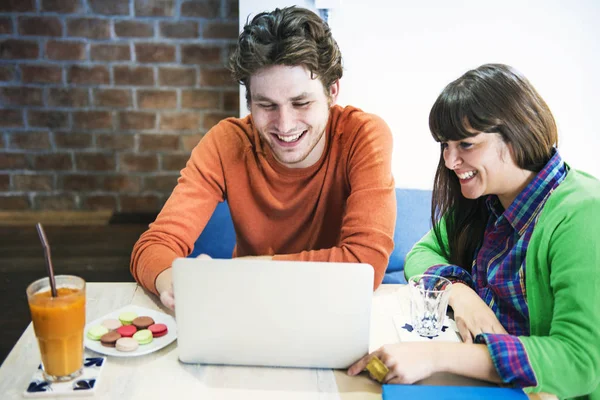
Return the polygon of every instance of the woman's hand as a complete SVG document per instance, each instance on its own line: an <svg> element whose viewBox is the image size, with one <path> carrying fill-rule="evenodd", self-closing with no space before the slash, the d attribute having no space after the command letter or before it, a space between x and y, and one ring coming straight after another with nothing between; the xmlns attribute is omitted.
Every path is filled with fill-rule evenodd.
<svg viewBox="0 0 600 400"><path fill-rule="evenodd" d="M365 356L352 365L348 370L348 375L353 376L357 375L363 371L368 363L373 357L377 357L386 365L389 370L381 383L384 384L411 384L424 379L439 371L440 367L438 361L439 360L437 348L438 343L424 342L409 342L407 343L399 343L383 346L379 349Z"/></svg>
<svg viewBox="0 0 600 400"><path fill-rule="evenodd" d="M475 337L481 333L486 333L507 334L507 332L501 324L492 310L479 296L476 292L466 285L461 283L453 283L451 289L449 304L452 308L454 312L454 319L464 343L472 343Z"/></svg>

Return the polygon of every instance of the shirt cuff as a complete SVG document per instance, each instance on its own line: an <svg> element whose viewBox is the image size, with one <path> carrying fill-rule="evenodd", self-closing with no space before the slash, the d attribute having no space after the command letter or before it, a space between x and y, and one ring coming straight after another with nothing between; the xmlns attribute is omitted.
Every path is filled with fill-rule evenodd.
<svg viewBox="0 0 600 400"><path fill-rule="evenodd" d="M423 273L425 274L436 275L441 276L453 282L458 282L463 283L470 287L474 290L474 282L472 276L463 268L455 265L443 264L439 264L430 267Z"/></svg>
<svg viewBox="0 0 600 400"><path fill-rule="evenodd" d="M476 336L475 343L482 344L486 344L495 367L499 375L503 382L518 387L533 387L537 386L537 379L530 363L525 349L518 337L506 334L492 334L484 333Z"/></svg>

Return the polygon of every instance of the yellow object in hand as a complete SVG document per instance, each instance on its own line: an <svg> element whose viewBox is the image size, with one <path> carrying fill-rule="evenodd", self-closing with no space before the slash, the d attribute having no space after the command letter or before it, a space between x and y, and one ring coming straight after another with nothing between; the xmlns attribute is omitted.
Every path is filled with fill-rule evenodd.
<svg viewBox="0 0 600 400"><path fill-rule="evenodd" d="M366 367L366 368L370 373L374 379L381 383L389 371L388 367L377 357L373 357L369 362Z"/></svg>

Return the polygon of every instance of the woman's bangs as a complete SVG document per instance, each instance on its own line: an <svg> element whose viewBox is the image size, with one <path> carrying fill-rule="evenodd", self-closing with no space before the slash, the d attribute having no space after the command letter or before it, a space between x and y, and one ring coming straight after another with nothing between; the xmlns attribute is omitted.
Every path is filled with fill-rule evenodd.
<svg viewBox="0 0 600 400"><path fill-rule="evenodd" d="M472 108L468 102L458 94L454 96L443 91L434 105L430 113L430 130L434 139L439 142L453 141L460 140L473 136L473 132L468 130L470 127L470 121L477 120L473 114Z"/></svg>

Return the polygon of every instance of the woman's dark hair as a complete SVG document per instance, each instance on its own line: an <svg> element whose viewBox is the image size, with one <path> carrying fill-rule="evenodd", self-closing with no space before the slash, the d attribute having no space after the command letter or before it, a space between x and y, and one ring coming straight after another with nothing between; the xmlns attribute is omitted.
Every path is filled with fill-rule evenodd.
<svg viewBox="0 0 600 400"><path fill-rule="evenodd" d="M501 64L486 64L468 72L446 86L433 105L429 117L430 132L436 141L441 142L462 140L474 136L480 132L499 134L504 142L511 145L515 162L522 169L539 172L551 158L553 147L557 145L557 128L549 107L525 77L509 66ZM458 176L445 166L442 148L433 187L431 218L435 235L445 257L453 264L471 271L475 253L481 244L488 218L488 212L484 197L469 200L462 195ZM439 223L445 217L448 245L443 244Z"/></svg>
<svg viewBox="0 0 600 400"><path fill-rule="evenodd" d="M239 37L237 47L230 58L230 68L236 81L246 86L246 101L250 103L250 77L262 68L273 65L304 66L311 72L312 76L320 79L329 97L329 87L342 76L342 68L341 53L337 44L333 38L328 25L316 14L309 10L292 6L270 12L264 12L255 16L250 23L246 23Z"/></svg>

